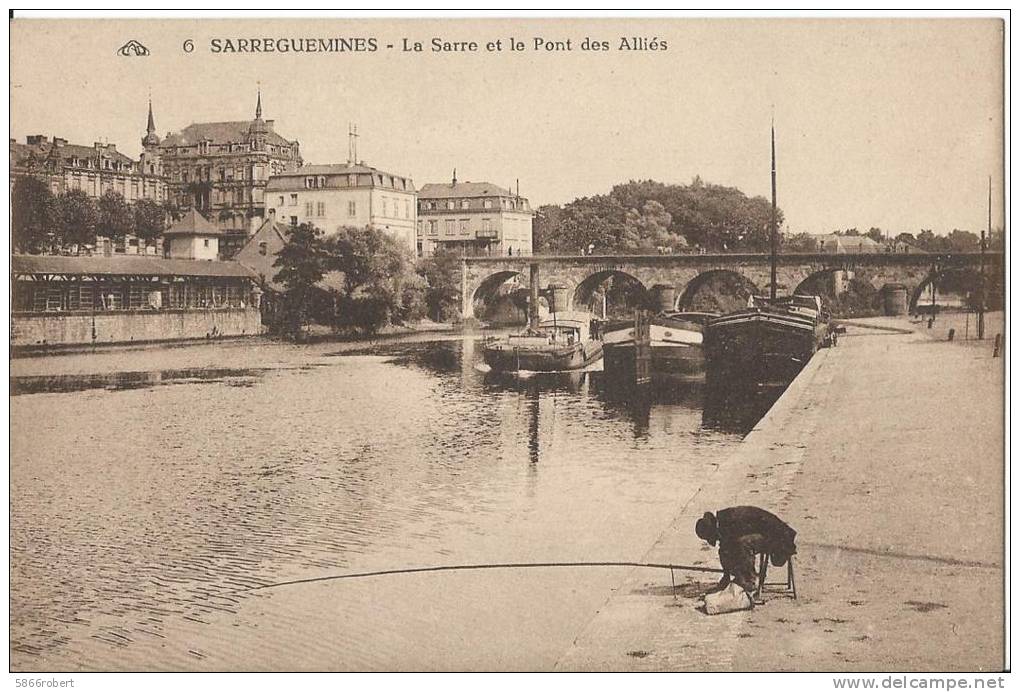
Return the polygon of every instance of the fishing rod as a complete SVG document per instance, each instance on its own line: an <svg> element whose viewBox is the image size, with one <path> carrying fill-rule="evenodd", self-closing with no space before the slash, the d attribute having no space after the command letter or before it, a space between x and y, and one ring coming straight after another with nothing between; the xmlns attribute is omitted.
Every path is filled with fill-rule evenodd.
<svg viewBox="0 0 1020 692"><path fill-rule="evenodd" d="M329 581L392 575L447 571L565 567L639 567L669 569L675 597L675 580L673 575L674 571L686 571L723 574L723 569L689 565L662 563L647 563L627 561L583 561L577 562L498 563L451 565L393 569L305 578L251 587L243 591L255 591L292 585Z"/></svg>

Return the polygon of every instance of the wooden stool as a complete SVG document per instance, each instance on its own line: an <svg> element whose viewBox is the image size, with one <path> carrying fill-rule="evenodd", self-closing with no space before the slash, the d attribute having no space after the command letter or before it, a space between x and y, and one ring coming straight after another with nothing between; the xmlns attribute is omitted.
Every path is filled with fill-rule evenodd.
<svg viewBox="0 0 1020 692"><path fill-rule="evenodd" d="M784 587L783 591L792 593L792 597L796 600L797 596L795 581L793 561L793 556L789 557L786 564L787 568L787 577L785 582L766 582L766 575L769 562L769 556L765 553L760 553L759 556L758 582L756 591L754 595L754 601L760 602L766 586L780 586Z"/></svg>

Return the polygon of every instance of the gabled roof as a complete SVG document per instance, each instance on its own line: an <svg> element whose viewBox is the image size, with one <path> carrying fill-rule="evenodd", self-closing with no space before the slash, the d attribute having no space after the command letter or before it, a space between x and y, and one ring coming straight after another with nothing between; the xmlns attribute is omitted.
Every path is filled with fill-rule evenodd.
<svg viewBox="0 0 1020 692"><path fill-rule="evenodd" d="M194 123L177 132L169 133L159 147L164 148L186 146L193 146L204 140L211 140L214 144L237 143L245 143L249 141L249 132L253 121L225 121L221 122ZM287 140L276 132L269 130L266 136L268 142L279 145L291 145L296 143Z"/></svg>
<svg viewBox="0 0 1020 692"><path fill-rule="evenodd" d="M238 262L182 259L170 259L140 255L101 256L11 255L11 273L17 275L35 274L44 275L134 276L190 276L254 278L252 271Z"/></svg>
<svg viewBox="0 0 1020 692"><path fill-rule="evenodd" d="M419 192L419 199L435 199L477 197L514 197L513 193L508 190L487 182L459 182L455 184L444 183L424 185Z"/></svg>
<svg viewBox="0 0 1020 692"><path fill-rule="evenodd" d="M182 236L186 235L203 236L219 236L224 235L223 231L215 226L199 212L194 209L190 209L181 219L173 224L164 234L165 236L178 235Z"/></svg>

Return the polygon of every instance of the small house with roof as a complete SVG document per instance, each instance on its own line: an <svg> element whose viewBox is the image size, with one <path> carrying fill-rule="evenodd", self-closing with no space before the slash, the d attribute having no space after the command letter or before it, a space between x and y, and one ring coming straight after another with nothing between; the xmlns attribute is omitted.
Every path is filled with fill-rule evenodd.
<svg viewBox="0 0 1020 692"><path fill-rule="evenodd" d="M185 213L181 219L173 224L164 234L164 252L166 257L176 259L207 260L217 260L219 256L219 239L223 235L223 231L214 225L194 208Z"/></svg>

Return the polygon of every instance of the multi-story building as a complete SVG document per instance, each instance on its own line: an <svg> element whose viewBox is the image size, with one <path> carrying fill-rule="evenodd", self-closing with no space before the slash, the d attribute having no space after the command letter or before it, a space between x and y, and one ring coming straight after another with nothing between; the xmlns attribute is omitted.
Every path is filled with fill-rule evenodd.
<svg viewBox="0 0 1020 692"><path fill-rule="evenodd" d="M425 184L418 193L418 222L417 235L420 254L429 255L442 246L453 248L467 255L530 255L532 251L532 222L534 216L527 199L498 186L485 182L458 182L455 175L449 184Z"/></svg>
<svg viewBox="0 0 1020 692"><path fill-rule="evenodd" d="M410 178L385 172L361 163L349 163L344 164L306 165L295 170L274 174L266 188L266 204L271 218L281 223L293 225L310 223L331 235L342 227L372 227L390 234L412 253L416 251L416 190Z"/></svg>
<svg viewBox="0 0 1020 692"><path fill-rule="evenodd" d="M96 142L91 146L71 144L65 139L58 137L49 138L43 135L30 135L23 145L12 139L9 144L11 183L19 177L32 176L45 181L55 195L70 190L82 190L91 197L99 198L108 190L119 192L128 202L149 199L162 204L168 199L168 181L161 168L159 157L145 153L138 162L118 151L115 144ZM150 103L149 122L150 133L155 134Z"/></svg>
<svg viewBox="0 0 1020 692"><path fill-rule="evenodd" d="M298 142L287 139L276 132L273 120L262 119L261 93L259 93L253 121L194 123L178 132L169 133L161 142L153 130L146 136L145 145L146 155L158 156L168 178L173 202L181 210L196 209L224 232L220 242L221 255L230 257L263 222L266 211L264 193L269 178L273 175L298 168L302 164Z"/></svg>

